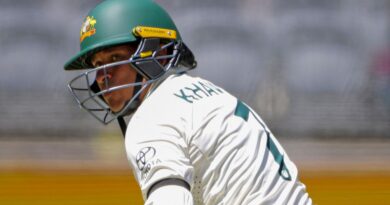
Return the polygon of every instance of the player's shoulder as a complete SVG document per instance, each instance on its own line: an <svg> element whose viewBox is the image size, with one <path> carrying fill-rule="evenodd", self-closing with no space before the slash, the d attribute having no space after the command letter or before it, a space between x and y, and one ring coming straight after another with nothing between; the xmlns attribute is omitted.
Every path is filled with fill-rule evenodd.
<svg viewBox="0 0 390 205"><path fill-rule="evenodd" d="M195 77L185 74L178 74L176 75L171 75L161 83L152 91L150 96L148 96L148 101L153 103L154 101L161 102L168 102L172 104L178 105L182 104L184 105L188 105L201 100L206 99L210 97L226 93L223 89L204 79L199 77Z"/></svg>
<svg viewBox="0 0 390 205"><path fill-rule="evenodd" d="M184 88L187 85L193 83L196 79L186 74L174 74L169 76L165 79L163 81L159 82L151 88L151 92L150 93L145 101L145 104L164 104L164 106L171 106L175 107L179 106L179 107L187 105L186 103L183 103L182 95L180 95L180 88Z"/></svg>
<svg viewBox="0 0 390 205"><path fill-rule="evenodd" d="M161 132L167 132L167 128L173 128L181 133L186 133L191 124L192 114L192 105L183 101L183 100L176 96L177 86L183 85L186 81L191 80L191 78L183 75L171 75L162 81L158 82L151 89L152 89L145 99L138 108L131 118L126 132L136 136L132 137L132 141L142 141L151 137L161 136Z"/></svg>
<svg viewBox="0 0 390 205"><path fill-rule="evenodd" d="M178 75L174 74L169 76L165 79L159 82L156 82L151 88L150 92L135 113L133 118L141 118L149 120L156 120L160 118L170 118L181 117L185 115L189 112L191 105L185 102L179 95L179 87L184 87L186 83L193 80L193 78L189 76L184 74Z"/></svg>
<svg viewBox="0 0 390 205"><path fill-rule="evenodd" d="M174 86L172 90L172 93L176 98L184 103L191 104L200 102L210 98L214 96L219 96L219 95L227 93L225 90L217 86L209 81L204 79L200 77L193 77L188 75L184 75L178 78L178 83L174 82Z"/></svg>
<svg viewBox="0 0 390 205"><path fill-rule="evenodd" d="M211 107L225 104L228 99L232 98L229 93L209 81L199 77L195 77L185 74L173 74L162 81L155 87L152 90L138 109L135 115L142 115L142 117L151 116L165 118L178 118L176 117L184 118L191 117L194 108L201 107L203 109L197 109L206 111L205 107Z"/></svg>

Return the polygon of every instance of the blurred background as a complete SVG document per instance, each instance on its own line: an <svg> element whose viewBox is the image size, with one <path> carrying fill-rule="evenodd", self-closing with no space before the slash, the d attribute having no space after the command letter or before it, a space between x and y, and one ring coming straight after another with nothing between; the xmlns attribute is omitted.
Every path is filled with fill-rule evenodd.
<svg viewBox="0 0 390 205"><path fill-rule="evenodd" d="M208 79L237 96L259 112L301 171L301 178L316 204L387 204L390 198L390 0L235 0L194 1L186 0L155 0L171 14L184 40L194 53L199 67L190 74ZM66 72L62 69L64 62L79 51L79 31L83 20L87 14L100 0L37 0L0 0L0 204L143 204L139 192L128 166L119 127L114 123L108 126L103 126L85 111L80 110L66 88L67 82L79 72Z"/></svg>

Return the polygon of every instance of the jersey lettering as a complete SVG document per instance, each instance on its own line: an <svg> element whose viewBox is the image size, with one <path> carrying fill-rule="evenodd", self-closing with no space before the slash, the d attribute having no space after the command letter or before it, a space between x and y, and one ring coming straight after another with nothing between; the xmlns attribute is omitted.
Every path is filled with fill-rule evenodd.
<svg viewBox="0 0 390 205"><path fill-rule="evenodd" d="M181 89L179 92L181 93L179 94L174 93L174 95L190 103L193 103L193 100L197 100L197 98L193 97L195 96L190 95L183 90L185 89Z"/></svg>
<svg viewBox="0 0 390 205"><path fill-rule="evenodd" d="M199 100L205 97L209 97L215 95L217 95L223 93L222 89L221 89L214 85L210 83L206 83L198 81L197 83L192 83L191 86L183 87L185 88L180 89L178 93L174 93L174 95L184 100L189 103L193 103L195 100Z"/></svg>
<svg viewBox="0 0 390 205"><path fill-rule="evenodd" d="M243 120L248 121L249 115L250 113L262 127L265 131L267 136L267 147L268 149L271 153L275 160L279 165L279 169L278 172L281 177L286 180L290 181L291 179L291 175L284 162L284 156L280 152L270 136L270 134L268 130L267 130L265 126L258 118L244 103L239 100L238 99L237 105L235 111L235 115L242 118Z"/></svg>

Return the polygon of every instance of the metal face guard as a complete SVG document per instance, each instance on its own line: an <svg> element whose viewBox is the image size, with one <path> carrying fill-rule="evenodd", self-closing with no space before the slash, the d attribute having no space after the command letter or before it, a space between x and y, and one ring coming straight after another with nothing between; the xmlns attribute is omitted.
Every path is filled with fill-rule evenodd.
<svg viewBox="0 0 390 205"><path fill-rule="evenodd" d="M68 87L72 95L80 107L84 109L98 120L104 124L108 124L120 116L124 116L133 113L140 104L139 99L140 94L151 84L162 77L169 70L177 65L179 54L180 42L169 41L161 46L160 39L149 38L151 39L142 39L136 51L129 60L116 62L104 65L96 68L92 68L80 74L69 82ZM131 69L133 69L147 81L143 82L141 79L137 82L113 86L110 87L110 83L108 78L104 78L105 84L105 90L100 90L96 83L96 74L99 72L108 73L109 69L117 69L119 65L130 64ZM134 87L134 92L131 98L119 112L113 112L105 101L102 95L127 88ZM166 55L159 55L160 52L166 49L172 49L170 54ZM164 61L164 65L160 63Z"/></svg>
<svg viewBox="0 0 390 205"><path fill-rule="evenodd" d="M102 72L107 73L107 69L118 69L117 65L129 64L129 60L125 60L127 61L123 61L105 65L94 69L89 70L79 75L69 82L68 87L72 95L80 107L85 110L93 116L99 121L103 123L103 124L107 124L114 120L118 117L124 115L125 111L129 110L130 108L135 109L138 105L137 98L148 85L155 81L153 80L149 80L145 82L138 82L132 83L109 87L109 83L107 78L104 79L106 85L104 90L100 90L96 83L95 78L97 72ZM105 101L103 97L104 94L111 93L123 89L139 86L141 87L138 92L133 94L132 98L126 104L122 110L116 113L111 110L109 106Z"/></svg>
<svg viewBox="0 0 390 205"><path fill-rule="evenodd" d="M177 54L179 53L174 41L170 41L164 45L160 46L161 43L159 38L150 38L146 39L143 39L140 44L137 50L131 59L132 61L131 63L136 70L147 79L156 79L163 75L169 68L174 67L174 63L177 59L179 55ZM167 50L170 48L173 50L172 54L164 55L159 55L160 51ZM168 60L164 66L159 62L163 60Z"/></svg>

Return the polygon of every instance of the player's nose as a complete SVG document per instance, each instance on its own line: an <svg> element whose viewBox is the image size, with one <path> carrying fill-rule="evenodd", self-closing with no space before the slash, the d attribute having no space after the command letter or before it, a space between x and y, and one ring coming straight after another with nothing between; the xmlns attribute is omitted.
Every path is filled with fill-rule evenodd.
<svg viewBox="0 0 390 205"><path fill-rule="evenodd" d="M103 84L103 86L106 82L106 80L108 84L108 79L109 81L112 77L111 74L110 74L103 69L101 70L99 70L96 75L96 82L99 84Z"/></svg>

